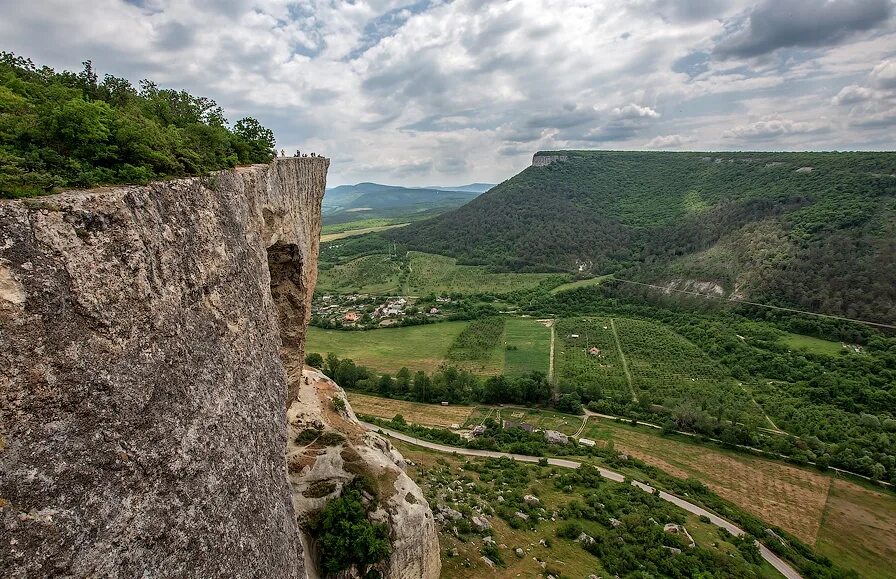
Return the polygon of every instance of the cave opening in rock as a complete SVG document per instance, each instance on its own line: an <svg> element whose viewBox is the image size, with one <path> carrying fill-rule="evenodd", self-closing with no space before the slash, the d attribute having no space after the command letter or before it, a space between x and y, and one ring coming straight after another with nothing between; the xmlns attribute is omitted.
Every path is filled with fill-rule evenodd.
<svg viewBox="0 0 896 579"><path fill-rule="evenodd" d="M271 293L277 312L281 346L280 354L287 374L288 388L287 405L298 396L298 386L304 361L303 344L306 311L305 290L302 273L303 260L299 248L294 244L277 243L268 248L268 264L270 275Z"/></svg>

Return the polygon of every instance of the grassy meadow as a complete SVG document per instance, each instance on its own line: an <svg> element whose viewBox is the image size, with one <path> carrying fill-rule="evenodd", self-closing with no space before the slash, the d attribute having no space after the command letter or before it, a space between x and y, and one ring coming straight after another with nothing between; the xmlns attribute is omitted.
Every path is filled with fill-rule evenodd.
<svg viewBox="0 0 896 579"><path fill-rule="evenodd" d="M510 317L506 319L504 337L505 346L504 351L504 374L510 376L519 376L533 371L537 371L547 374L549 367L550 345L550 338L551 330L543 323L531 318Z"/></svg>
<svg viewBox="0 0 896 579"><path fill-rule="evenodd" d="M402 367L407 367L412 371L423 370L427 372L435 371L445 361L449 348L460 333L468 326L468 322L459 321L398 328L388 328L364 331L325 330L314 327L308 327L306 352L318 352L325 356L329 352L335 353L341 358L346 358L379 372L393 374Z"/></svg>
<svg viewBox="0 0 896 579"><path fill-rule="evenodd" d="M793 350L798 350L819 355L836 356L847 350L841 343L793 333L786 333L779 341L787 347Z"/></svg>

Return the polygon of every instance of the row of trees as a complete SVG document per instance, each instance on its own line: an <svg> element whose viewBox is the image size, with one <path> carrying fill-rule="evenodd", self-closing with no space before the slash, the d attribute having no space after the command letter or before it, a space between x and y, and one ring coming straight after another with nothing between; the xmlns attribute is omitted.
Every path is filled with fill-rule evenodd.
<svg viewBox="0 0 896 579"><path fill-rule="evenodd" d="M328 376L345 388L374 393L383 396L428 403L439 403L445 401L453 403L478 402L491 404L504 403L531 405L554 404L559 411L577 414L582 412L581 400L576 393L564 395L554 400L552 387L544 373L534 372L518 377L500 375L481 379L468 371L451 366L445 366L430 375L423 371L412 372L405 367L398 370L394 377L389 374L379 374L364 366L355 364L353 360L346 358L340 359L335 353L328 353L326 358L316 352L306 355L306 363L321 369Z"/></svg>
<svg viewBox="0 0 896 579"><path fill-rule="evenodd" d="M270 162L275 144L273 133L253 118L244 118L229 127L222 108L209 98L193 96L187 92L161 88L146 79L135 88L127 79L107 75L101 79L89 60L81 72L57 71L4 51L0 56L0 197L37 195L62 187L85 187L99 184L142 183L155 179L201 174L242 164Z"/></svg>

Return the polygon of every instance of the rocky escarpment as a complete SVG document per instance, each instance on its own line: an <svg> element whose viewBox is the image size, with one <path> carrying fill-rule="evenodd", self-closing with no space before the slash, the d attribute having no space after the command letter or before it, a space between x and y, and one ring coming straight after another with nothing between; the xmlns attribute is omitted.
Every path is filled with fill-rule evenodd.
<svg viewBox="0 0 896 579"><path fill-rule="evenodd" d="M366 477L375 487L375 496L370 497L378 507L372 515L375 521L389 524L392 555L377 567L383 577L394 579L434 579L439 577L441 566L437 531L431 509L417 484L405 474L406 462L386 439L362 428L347 401L343 390L334 382L313 368L306 368L300 384L298 400L291 405L288 414L290 439L287 457L293 493L293 504L300 522L322 508L327 500L338 496L344 486L359 476ZM309 576L317 574L314 562L317 555L313 538L303 534ZM349 576L359 576L355 569L349 571Z"/></svg>
<svg viewBox="0 0 896 579"><path fill-rule="evenodd" d="M302 368L304 336L315 278L321 204L329 161L323 158L290 158L212 175L141 186L72 192L29 200L0 202L0 525L0 577L78 576L304 577L309 573L302 537L284 454L287 443L287 400L302 406L297 378Z"/></svg>
<svg viewBox="0 0 896 579"><path fill-rule="evenodd" d="M0 545L0 576L302 576L303 560L284 467L286 386L273 289L288 306L280 315L298 322L283 340L301 348L307 290L313 282L327 159L290 159L211 175L150 185L78 192L0 204L0 435L3 441L0 476L4 539Z"/></svg>
<svg viewBox="0 0 896 579"><path fill-rule="evenodd" d="M568 160L568 155L551 155L539 153L536 153L533 157L532 167L540 167L547 166L555 162L563 162Z"/></svg>

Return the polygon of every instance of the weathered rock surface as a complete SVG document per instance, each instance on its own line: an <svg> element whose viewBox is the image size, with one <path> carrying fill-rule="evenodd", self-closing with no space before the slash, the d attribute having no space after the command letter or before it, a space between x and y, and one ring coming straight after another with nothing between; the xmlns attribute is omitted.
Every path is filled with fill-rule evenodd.
<svg viewBox="0 0 896 579"><path fill-rule="evenodd" d="M306 572L285 464L287 383L283 365L300 368L308 304L315 280L321 209L328 159L288 159L211 175L148 185L76 192L0 204L0 577L84 576L302 577ZM285 357L280 357L281 326Z"/></svg>
<svg viewBox="0 0 896 579"><path fill-rule="evenodd" d="M343 390L334 382L316 370L306 367L298 385L298 398L288 410L289 434L288 460L293 503L297 516L302 520L322 508L328 498L338 496L343 486L358 476L367 476L377 484L379 508L373 515L376 520L388 523L391 530L392 555L377 568L384 577L391 579L435 579L439 577L441 567L437 528L431 509L417 484L405 474L406 462L387 440L362 428L347 401ZM303 536L306 552L306 568L310 577L316 576L314 544L310 537ZM306 431L322 433L312 442L298 435ZM460 513L449 508L441 510L451 519L462 518Z"/></svg>
<svg viewBox="0 0 896 579"><path fill-rule="evenodd" d="M542 154L536 153L533 158L532 166L537 167L547 166L555 162L564 162L568 160L568 155L554 155Z"/></svg>

